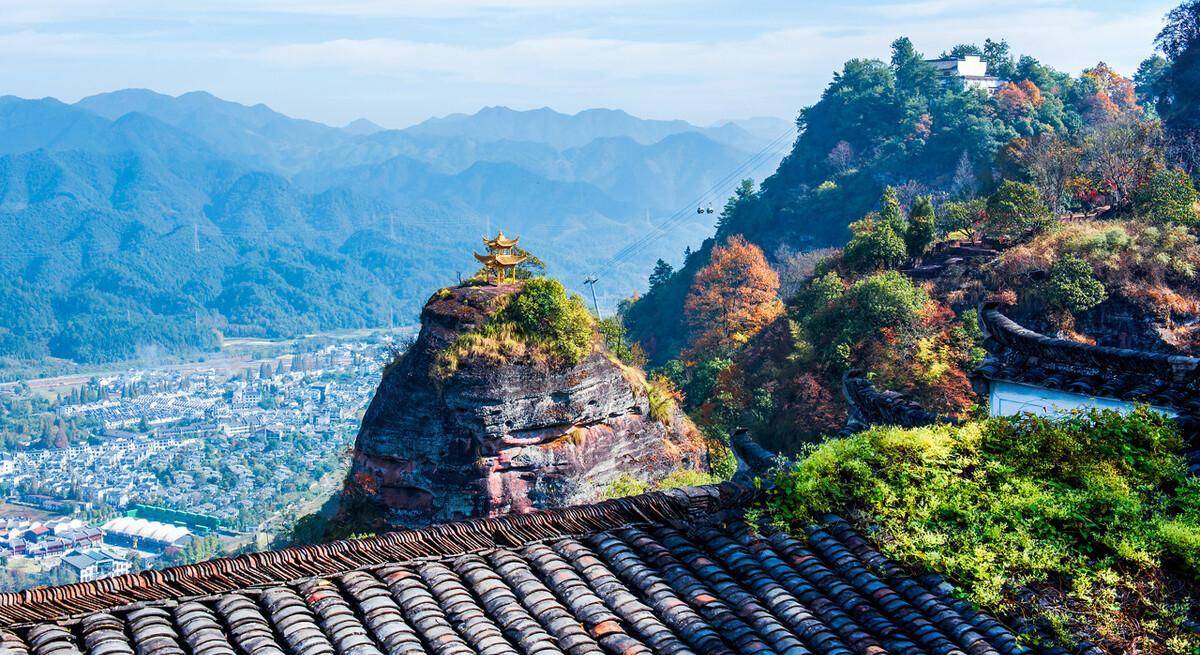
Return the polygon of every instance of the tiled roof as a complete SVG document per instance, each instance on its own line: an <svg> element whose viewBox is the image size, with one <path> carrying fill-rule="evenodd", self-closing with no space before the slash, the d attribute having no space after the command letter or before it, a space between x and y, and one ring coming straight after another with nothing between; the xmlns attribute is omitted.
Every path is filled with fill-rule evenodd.
<svg viewBox="0 0 1200 655"><path fill-rule="evenodd" d="M726 484L647 494L588 506L452 524L352 541L252 555L90 583L0 596L0 653L23 655L396 655L411 653L506 655L731 655L735 653L992 655L1026 652L1006 628L951 596L949 586L930 576L913 578L882 556L844 521L832 517L810 530L806 540L750 529L742 513L754 494L742 486Z"/></svg>
<svg viewBox="0 0 1200 655"><path fill-rule="evenodd" d="M993 304L984 304L979 307L980 321L989 355L977 370L977 375L987 380L997 379L1024 383L1086 395L1138 402L1171 409L1180 414L1185 429L1194 430L1200 425L1200 358L1084 344L1043 335L1023 327L1007 317Z"/></svg>
<svg viewBox="0 0 1200 655"><path fill-rule="evenodd" d="M879 391L861 371L851 370L843 376L842 391L848 405L847 421L843 433L852 434L877 425L913 428L940 423L958 424L958 420L952 417L942 416L927 410L901 393L891 390Z"/></svg>

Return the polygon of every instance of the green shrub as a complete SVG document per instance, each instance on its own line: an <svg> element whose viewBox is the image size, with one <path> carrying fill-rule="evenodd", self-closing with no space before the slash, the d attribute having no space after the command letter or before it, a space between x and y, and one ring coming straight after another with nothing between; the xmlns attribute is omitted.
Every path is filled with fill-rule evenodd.
<svg viewBox="0 0 1200 655"><path fill-rule="evenodd" d="M873 215L854 222L849 226L853 235L843 250L843 261L851 270L864 271L897 268L905 262L907 257L907 248L902 234L897 232L893 223Z"/></svg>
<svg viewBox="0 0 1200 655"><path fill-rule="evenodd" d="M534 278L526 281L504 312L505 316L515 324L522 335L547 347L563 365L572 366L579 363L593 350L593 319L580 296L572 293L569 297L560 281L549 278Z"/></svg>
<svg viewBox="0 0 1200 655"><path fill-rule="evenodd" d="M1049 214L1045 203L1036 187L1029 184L1006 179L993 195L988 198L986 209L985 234L997 238L1018 239L1031 232L1039 231L1048 225Z"/></svg>
<svg viewBox="0 0 1200 655"><path fill-rule="evenodd" d="M577 294L568 295L560 282L547 278L533 278L523 282L521 290L510 296L501 296L491 316L475 330L459 335L453 343L440 353L431 372L436 379L444 380L454 373L463 359L482 358L499 365L528 354L559 366L575 366L590 354L594 346L594 320Z"/></svg>
<svg viewBox="0 0 1200 655"><path fill-rule="evenodd" d="M1018 602L1020 588L1053 583L1068 594L1064 601L1085 625L1116 625L1117 589L1141 588L1148 596L1126 595L1122 602L1146 604L1135 611L1166 613L1149 600L1154 571L1167 559L1182 562L1200 575L1200 483L1187 477L1181 439L1172 421L1147 407L1125 414L1109 411L1080 412L1058 420L1038 417L998 418L959 427L877 428L847 438L829 441L777 474L767 510L780 524L807 523L827 513L862 513L863 521L880 529L879 543L888 556L942 572L985 607L1044 619L1054 609Z"/></svg>
<svg viewBox="0 0 1200 655"><path fill-rule="evenodd" d="M1198 199L1196 189L1187 173L1179 169L1155 171L1135 192L1133 200L1136 213L1154 223L1193 226L1199 222L1196 207Z"/></svg>
<svg viewBox="0 0 1200 655"><path fill-rule="evenodd" d="M627 473L620 475L608 484L601 490L599 495L601 499L613 499L637 495L645 493L649 490L649 485Z"/></svg>
<svg viewBox="0 0 1200 655"><path fill-rule="evenodd" d="M1085 312L1106 300L1108 296L1103 283L1095 278L1092 266L1088 262L1073 255L1063 255L1052 265L1048 279L1044 287L1044 294L1051 307L1068 311L1076 315Z"/></svg>
<svg viewBox="0 0 1200 655"><path fill-rule="evenodd" d="M682 469L670 473L655 485L655 489L670 489L691 486L699 486L716 484L722 481L722 479L713 474L691 469Z"/></svg>

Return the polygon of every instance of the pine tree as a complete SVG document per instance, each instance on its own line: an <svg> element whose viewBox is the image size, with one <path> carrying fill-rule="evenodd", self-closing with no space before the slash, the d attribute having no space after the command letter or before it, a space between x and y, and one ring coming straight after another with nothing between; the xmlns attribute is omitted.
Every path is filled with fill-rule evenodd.
<svg viewBox="0 0 1200 655"><path fill-rule="evenodd" d="M929 196L919 196L915 201L910 212L908 224L905 234L905 243L909 257L918 257L924 253L932 243L936 234L936 222L933 204Z"/></svg>

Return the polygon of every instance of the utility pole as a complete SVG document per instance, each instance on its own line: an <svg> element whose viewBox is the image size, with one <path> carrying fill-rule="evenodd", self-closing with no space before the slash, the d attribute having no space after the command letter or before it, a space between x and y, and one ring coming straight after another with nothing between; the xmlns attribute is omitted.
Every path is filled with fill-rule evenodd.
<svg viewBox="0 0 1200 655"><path fill-rule="evenodd" d="M584 284L589 286L596 314L599 320L603 320L601 314L596 295L595 289L595 285L599 280L594 276L590 276L584 280Z"/></svg>

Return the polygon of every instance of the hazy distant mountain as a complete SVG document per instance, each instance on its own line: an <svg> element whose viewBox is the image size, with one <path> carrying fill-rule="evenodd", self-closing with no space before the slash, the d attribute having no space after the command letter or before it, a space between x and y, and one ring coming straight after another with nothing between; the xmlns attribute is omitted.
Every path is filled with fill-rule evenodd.
<svg viewBox="0 0 1200 655"><path fill-rule="evenodd" d="M359 118L342 127L343 131L351 134L360 135L367 135L382 131L386 129L369 120L364 118Z"/></svg>
<svg viewBox="0 0 1200 655"><path fill-rule="evenodd" d="M375 326L413 319L429 292L475 270L469 252L488 228L516 234L571 286L669 216L679 215L667 237L604 270L602 294L609 304L640 287L655 258L675 255L680 241L697 241L710 232L715 215L695 214L693 203L720 205L741 176L761 177L774 168L779 156L741 166L766 140L733 123L702 129L682 121L645 121L616 110L590 110L571 116L547 110L523 112L491 107L473 115L434 119L405 130L387 130L362 119L340 128L285 116L263 105L244 106L199 91L174 97L143 90L127 90L93 96L72 105L49 99L0 98L0 240L9 245L0 260L0 357L36 358L51 355L85 361L112 360L152 351L214 348L218 334L282 336L333 328Z"/></svg>
<svg viewBox="0 0 1200 655"><path fill-rule="evenodd" d="M664 121L640 119L620 110L604 109L588 109L573 115L564 114L548 108L520 111L501 106L487 107L472 115L454 114L440 118L432 118L405 130L413 134L428 134L444 136L462 136L492 140L499 139L545 143L560 149L581 146L596 139L625 136L640 144L652 144L668 136L685 132L698 132L718 142L748 150L761 140L733 123L711 128L702 128L681 120Z"/></svg>
<svg viewBox="0 0 1200 655"><path fill-rule="evenodd" d="M752 117L744 119L725 119L714 123L713 128L717 128L730 125L737 127L765 142L771 141L787 131L794 137L796 130L795 122L776 117Z"/></svg>

